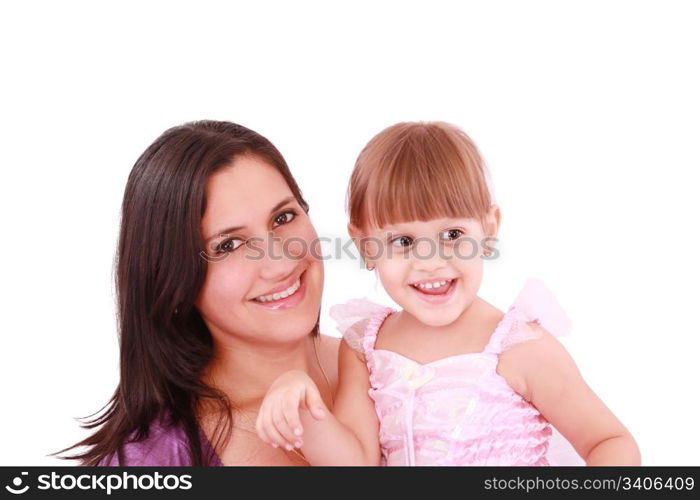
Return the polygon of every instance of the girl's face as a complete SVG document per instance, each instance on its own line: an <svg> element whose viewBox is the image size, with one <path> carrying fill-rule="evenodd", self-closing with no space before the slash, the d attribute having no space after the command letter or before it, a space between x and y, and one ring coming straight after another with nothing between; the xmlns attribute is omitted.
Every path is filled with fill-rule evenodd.
<svg viewBox="0 0 700 500"><path fill-rule="evenodd" d="M281 174L258 156L246 155L237 157L231 165L211 176L207 185L207 209L200 225L206 248L201 256L209 261L205 281L195 304L215 339L225 339L232 336L255 342L272 344L298 340L311 332L318 318L323 284L323 266L316 233L308 216L297 202Z"/></svg>
<svg viewBox="0 0 700 500"><path fill-rule="evenodd" d="M364 254L368 265L374 265L378 273L383 286L392 299L406 311L424 324L432 326L445 326L451 324L471 305L477 294L482 280L484 248L494 246L488 241L483 241L487 236L479 220L470 218L454 219L447 218L425 221L414 221L375 228L364 234ZM487 218L490 235L495 235L500 217L499 209L494 205Z"/></svg>

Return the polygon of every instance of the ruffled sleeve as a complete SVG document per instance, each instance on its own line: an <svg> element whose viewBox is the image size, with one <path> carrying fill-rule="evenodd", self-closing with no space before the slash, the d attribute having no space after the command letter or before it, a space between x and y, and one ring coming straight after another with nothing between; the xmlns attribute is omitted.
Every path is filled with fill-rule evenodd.
<svg viewBox="0 0 700 500"><path fill-rule="evenodd" d="M571 330L571 322L554 295L539 279L529 278L495 330L486 348L486 352L500 353L521 342L537 338L541 335L539 329L533 328L527 323L534 322L554 336L563 336L569 334Z"/></svg>
<svg viewBox="0 0 700 500"><path fill-rule="evenodd" d="M361 354L365 356L364 340L370 320L374 317L381 311L388 309L387 307L372 302L364 298L362 299L352 299L345 303L334 305L329 309L329 314L336 323L336 327L351 348Z"/></svg>

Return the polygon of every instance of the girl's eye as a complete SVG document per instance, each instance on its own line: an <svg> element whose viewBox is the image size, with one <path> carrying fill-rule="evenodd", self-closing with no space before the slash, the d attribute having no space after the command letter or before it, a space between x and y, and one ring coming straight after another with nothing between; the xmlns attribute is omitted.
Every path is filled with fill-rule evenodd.
<svg viewBox="0 0 700 500"><path fill-rule="evenodd" d="M217 245L215 250L217 254L229 253L232 252L242 245L244 242L241 238L232 238L227 240L226 240Z"/></svg>
<svg viewBox="0 0 700 500"><path fill-rule="evenodd" d="M273 227L276 227L280 225L286 224L292 221L297 215L296 211L292 210L288 210L275 216L273 223Z"/></svg>
<svg viewBox="0 0 700 500"><path fill-rule="evenodd" d="M399 237L394 239L390 242L392 245L404 248L409 246L413 243L413 239L407 236L401 236Z"/></svg>
<svg viewBox="0 0 700 500"><path fill-rule="evenodd" d="M451 230L447 230L440 233L440 239L444 241L453 241L460 238L464 233L460 230L456 229L449 229Z"/></svg>

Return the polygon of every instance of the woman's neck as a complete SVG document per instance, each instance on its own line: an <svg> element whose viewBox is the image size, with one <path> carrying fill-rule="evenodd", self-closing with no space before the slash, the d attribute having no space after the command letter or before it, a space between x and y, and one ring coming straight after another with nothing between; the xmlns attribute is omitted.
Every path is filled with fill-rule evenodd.
<svg viewBox="0 0 700 500"><path fill-rule="evenodd" d="M312 378L316 372L313 337L310 335L293 342L269 344L252 343L242 339L228 339L224 342L215 342L213 360L205 371L204 382L224 392L237 408L241 409L258 407L271 383L284 372L295 369L307 372Z"/></svg>

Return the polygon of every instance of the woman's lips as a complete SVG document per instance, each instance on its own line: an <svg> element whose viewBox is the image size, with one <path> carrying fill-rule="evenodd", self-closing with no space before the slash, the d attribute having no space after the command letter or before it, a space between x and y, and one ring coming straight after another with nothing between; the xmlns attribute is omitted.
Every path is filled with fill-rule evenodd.
<svg viewBox="0 0 700 500"><path fill-rule="evenodd" d="M275 293L270 296L263 296L250 300L254 303L269 310L281 310L293 307L300 303L304 299L306 290L306 269L291 286L279 293ZM281 296L290 292L286 297Z"/></svg>
<svg viewBox="0 0 700 500"><path fill-rule="evenodd" d="M304 271L298 274L298 268L294 273L289 275L287 279L279 285L254 298L256 299L261 298L270 297L275 294L280 294L284 292L289 292L292 287L297 283L301 275Z"/></svg>

